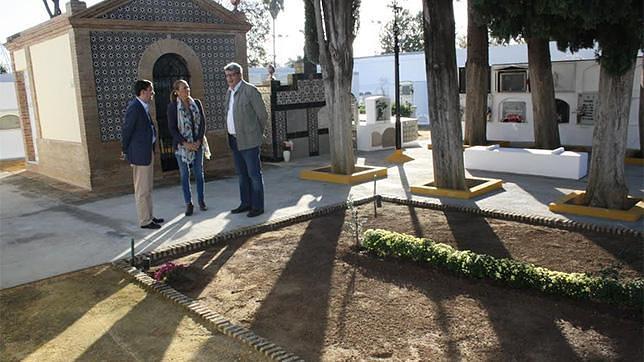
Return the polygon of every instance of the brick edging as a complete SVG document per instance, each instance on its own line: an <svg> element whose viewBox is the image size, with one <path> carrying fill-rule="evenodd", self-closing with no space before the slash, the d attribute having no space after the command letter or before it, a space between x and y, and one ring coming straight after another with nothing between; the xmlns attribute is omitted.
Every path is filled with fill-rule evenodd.
<svg viewBox="0 0 644 362"><path fill-rule="evenodd" d="M379 196L382 201L402 205L445 211L453 211L493 218L520 222L538 226L544 226L561 229L575 231L590 231L613 236L632 236L638 238L642 238L644 234L640 231L627 228L594 224L579 222L567 219L562 219L551 217L529 215L492 209L483 209L466 206L461 206L414 200L407 199L389 196Z"/></svg>
<svg viewBox="0 0 644 362"><path fill-rule="evenodd" d="M234 324L219 314L213 311L200 301L191 298L179 292L165 283L157 281L138 269L129 265L126 261L119 261L112 264L113 267L126 275L145 290L159 294L160 296L173 302L216 329L223 334L229 336L242 343L251 347L265 356L272 360L281 362L302 361L304 360L293 353L289 352L265 338L257 335L250 329Z"/></svg>
<svg viewBox="0 0 644 362"><path fill-rule="evenodd" d="M157 250L135 256L134 261L135 265L140 265L148 257L151 264L155 265L158 261L190 254L207 249L209 247L224 241L246 236L251 236L278 229L312 219L318 217L328 215L335 212L346 209L347 203L343 202L317 208L300 213L293 216L286 216L282 217L256 225L248 226L229 231L223 232L212 236L199 238L179 243ZM353 200L354 205L361 205L373 201L374 196L370 196L361 199Z"/></svg>
<svg viewBox="0 0 644 362"><path fill-rule="evenodd" d="M388 196L376 195L353 200L354 205L358 206L371 202L376 198L383 202L387 202L395 204L444 211L452 211L492 218L519 222L532 225L549 227L573 231L589 231L612 236L630 236L642 239L644 232L622 227L599 225L558 218L530 215L493 209L484 209L466 206L460 206ZM286 216L262 223L258 225L248 226L207 237L199 238L172 245L158 250L135 256L134 260L135 265L139 265L148 258L153 266L160 261L169 258L175 258L200 251L224 241L246 236L250 236L292 225L318 217L327 215L347 208L347 202L341 202L307 211L291 216Z"/></svg>
<svg viewBox="0 0 644 362"><path fill-rule="evenodd" d="M162 282L158 282L140 270L130 265L130 259L113 262L115 268L124 273L145 289L155 292L179 305L209 324L215 327L218 331L252 347L267 357L277 361L301 361L302 359L242 326L235 325L200 302L184 295ZM353 200L354 205L359 206L376 200L401 205L444 211L451 211L542 226L574 231L588 231L617 236L630 236L641 238L644 233L636 230L620 227L606 226L548 217L529 215L492 209L484 209L408 199L389 196L376 195ZM206 237L183 242L155 251L139 255L134 258L135 265L139 265L147 257L153 265L163 259L176 258L203 250L224 241L246 236L250 236L292 225L318 217L328 215L347 208L348 202L342 202L306 211L295 215L278 218L258 225L248 226Z"/></svg>

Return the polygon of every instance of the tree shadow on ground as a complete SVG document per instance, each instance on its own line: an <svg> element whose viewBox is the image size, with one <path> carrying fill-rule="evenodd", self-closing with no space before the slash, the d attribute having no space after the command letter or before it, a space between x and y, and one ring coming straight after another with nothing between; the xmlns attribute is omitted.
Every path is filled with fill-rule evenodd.
<svg viewBox="0 0 644 362"><path fill-rule="evenodd" d="M169 304L164 300L158 303L160 297L153 294L146 293L145 298L139 302L86 350L78 360L100 360L105 349L118 350L122 353L122 360L161 360L165 358L165 353L170 346L181 323L187 316L186 312L173 305ZM201 253L182 275L186 277L178 290L194 299L198 299L201 292L216 276L218 271L249 238L239 238L226 243L218 244ZM202 358L212 354L213 349L222 344L233 344L232 340L213 329L208 328L213 335L210 339L221 339L216 343L204 343L198 349L195 356ZM162 325L151 331L147 321L157 318L163 318ZM124 334L138 336L137 340L122 340L118 338ZM167 308L175 308L177 313L166 313ZM145 355L136 355L136 351L144 351ZM156 348L148 348L147 345L152 345Z"/></svg>
<svg viewBox="0 0 644 362"><path fill-rule="evenodd" d="M490 226L485 218L462 213L445 211L444 213L459 250L470 250L478 253L487 254L499 258L512 258L510 253ZM514 306L491 298L481 297L479 301L487 312L503 351L513 351L517 343L517 339L523 338L522 334L514 330L523 327L524 311L517 312ZM556 325L555 321L541 320L539 331L548 342L549 347L557 351L558 357L567 360L573 359L575 355ZM438 301L440 306L444 309L444 303L440 301L450 300L456 296L449 294L441 295L449 291L453 293L460 294L456 288L446 290L433 290L427 296Z"/></svg>
<svg viewBox="0 0 644 362"><path fill-rule="evenodd" d="M80 361L95 361L104 359L106 354L118 360L146 360L157 361L162 360L174 336L175 331L184 315L175 305L164 303L157 303L161 297L146 293L144 299L140 301L106 331L75 360ZM159 329L152 329L148 321L160 318L164 321ZM169 308L176 309L176 313L168 313L164 310ZM154 349L145 346L149 344L154 345Z"/></svg>
<svg viewBox="0 0 644 362"><path fill-rule="evenodd" d="M535 291L510 289L487 281L460 278L442 271L405 261L387 260L376 262L369 256L352 256L345 258L347 262L358 268L360 274L367 278L371 278L403 288L419 291L437 306L435 322L444 340L447 360L459 360L467 357L458 349L463 337L456 335L463 331L458 328L475 328L475 326L459 326L459 303L465 302L481 306L496 335L498 347L485 347L488 358L504 360L560 360L603 359L602 355L579 355L567 340L570 328L609 339L616 359L641 360L643 351L641 341L644 336L641 327L641 315L608 306L599 306L593 303L569 300L552 296L545 296Z"/></svg>
<svg viewBox="0 0 644 362"><path fill-rule="evenodd" d="M423 228L419 220L415 207L409 205L408 208L415 236L422 238L424 237ZM412 195L410 189L410 184L403 165L399 165L397 166L400 177L400 180L405 193L407 199L411 199Z"/></svg>
<svg viewBox="0 0 644 362"><path fill-rule="evenodd" d="M474 252L486 254L499 258L512 258L510 253L491 227L485 218L478 216L466 214L461 212L445 211L444 214L459 250L470 250Z"/></svg>
<svg viewBox="0 0 644 362"><path fill-rule="evenodd" d="M5 358L23 359L60 335L82 318L89 311L102 301L119 292L128 283L114 283L116 274L107 266L99 266L62 276L0 291L0 309L2 316L2 328L0 328L0 348L3 352Z"/></svg>
<svg viewBox="0 0 644 362"><path fill-rule="evenodd" d="M177 290L194 299L198 299L201 293L216 277L218 272L226 263L251 237L244 237L231 240L228 242L223 242L210 247L204 251L192 262L188 266L188 282L177 287Z"/></svg>
<svg viewBox="0 0 644 362"><path fill-rule="evenodd" d="M613 236L601 235L590 232L579 232L586 238L609 253L621 263L625 264L641 274L644 274L644 239L628 236ZM616 265L608 265L605 267L619 267Z"/></svg>
<svg viewBox="0 0 644 362"><path fill-rule="evenodd" d="M319 360L324 343L330 294L331 279L338 241L344 222L344 212L341 216L330 218L317 218L310 221L297 246L279 277L255 314L250 328L260 335L271 336L273 342L286 347L306 360ZM303 303L303 294L314 295L315 302ZM301 341L293 346L292 341Z"/></svg>

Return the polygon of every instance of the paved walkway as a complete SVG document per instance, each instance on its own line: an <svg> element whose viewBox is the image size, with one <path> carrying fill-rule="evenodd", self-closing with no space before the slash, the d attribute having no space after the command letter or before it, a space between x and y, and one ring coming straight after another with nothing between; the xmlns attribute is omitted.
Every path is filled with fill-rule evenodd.
<svg viewBox="0 0 644 362"><path fill-rule="evenodd" d="M59 197L48 195L15 181L20 177L9 173L0 173L0 289L127 257L131 238L135 239L137 252L142 252L179 242L206 236L279 217L296 214L309 209L345 201L350 193L354 198L372 195L373 183L360 184L353 187L299 180L297 176L300 170L328 164L328 157L312 157L285 164L267 164L265 170L266 214L256 218L247 218L245 214L233 215L228 211L238 205L237 178L231 178L212 181L206 184L206 201L211 209L205 212L196 211L192 217L183 217L184 208L179 185L154 190L155 216L165 218L166 222L162 229L154 231L140 229L137 224L133 195L123 195L95 201L71 202ZM504 189L485 198L472 200L438 199L412 195L408 191L410 185L424 183L432 179L431 153L423 143L406 151L416 160L400 166L386 164L383 160L391 151L360 153L358 163L388 166L388 178L377 182L378 194L517 212L566 219L564 215L552 214L546 204L571 190L585 188L586 178L579 181L475 171L471 175L502 178L505 182ZM631 195L644 196L644 169L637 166L627 166L626 171ZM569 217L574 220L599 224L620 225L644 231L644 223L621 223L583 217Z"/></svg>

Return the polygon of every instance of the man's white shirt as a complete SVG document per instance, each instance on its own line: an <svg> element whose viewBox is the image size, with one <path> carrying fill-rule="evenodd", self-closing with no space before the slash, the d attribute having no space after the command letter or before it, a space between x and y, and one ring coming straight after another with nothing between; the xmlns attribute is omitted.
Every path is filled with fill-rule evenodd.
<svg viewBox="0 0 644 362"><path fill-rule="evenodd" d="M152 143L154 144L156 141L156 131L153 124L149 111L149 104L145 102L142 100L137 96L137 100L142 104L147 115L149 120L150 120L150 124L152 129Z"/></svg>
<svg viewBox="0 0 644 362"><path fill-rule="evenodd" d="M234 122L233 107L234 109L234 96L235 94L238 90L242 82L240 81L233 89L229 88L230 92L231 90L228 108L227 119L227 123L228 133L231 135L235 135L236 133Z"/></svg>

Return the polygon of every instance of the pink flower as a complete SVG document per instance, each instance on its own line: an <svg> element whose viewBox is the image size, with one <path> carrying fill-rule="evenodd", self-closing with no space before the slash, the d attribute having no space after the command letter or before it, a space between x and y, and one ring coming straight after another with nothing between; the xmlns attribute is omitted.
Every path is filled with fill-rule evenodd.
<svg viewBox="0 0 644 362"><path fill-rule="evenodd" d="M154 279L157 281L165 281L169 275L170 274L175 271L177 271L185 268L185 266L172 263L173 262L168 262L164 264L154 273Z"/></svg>

